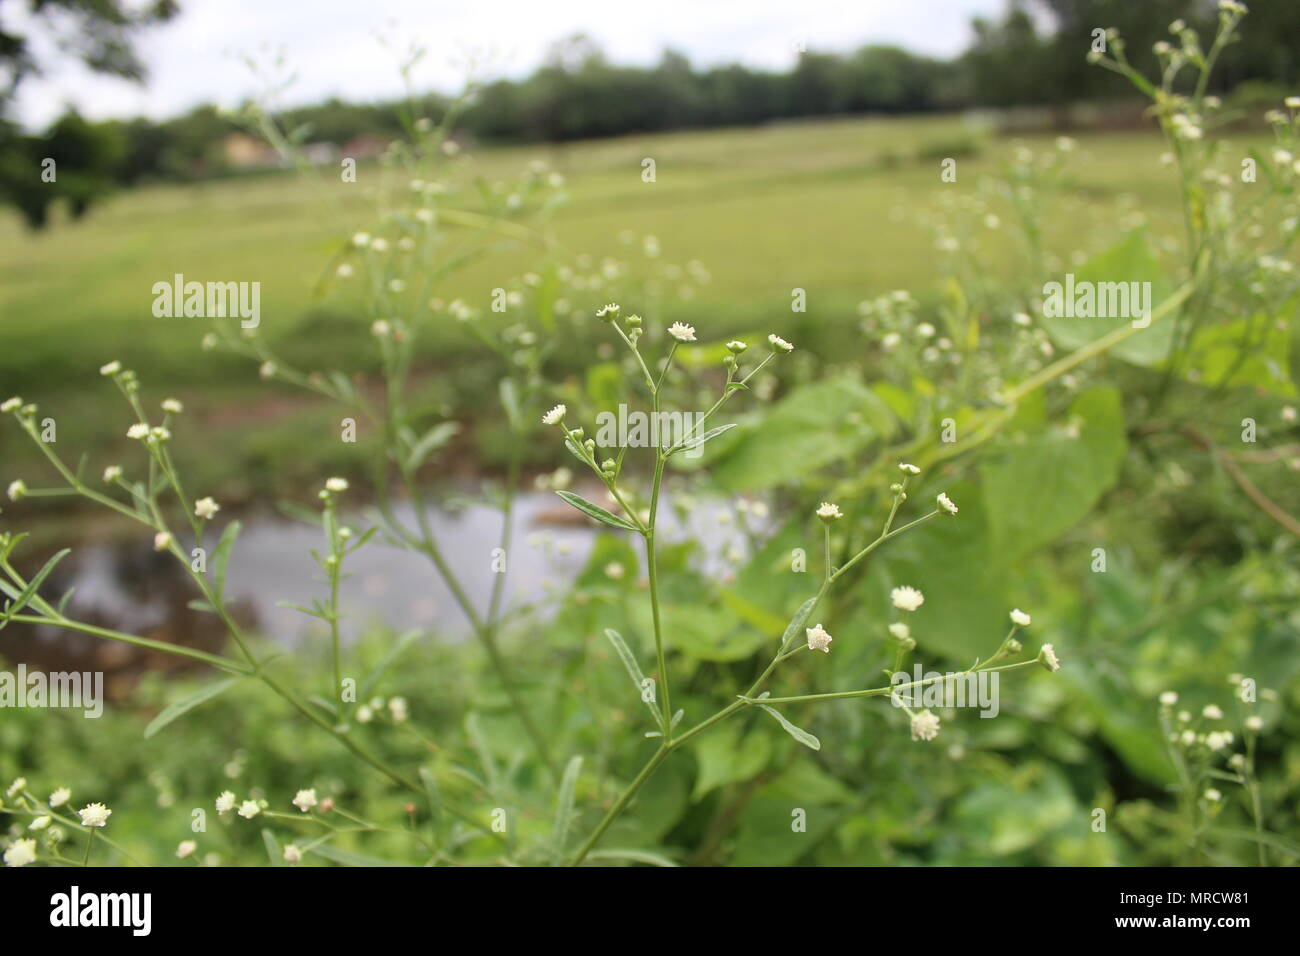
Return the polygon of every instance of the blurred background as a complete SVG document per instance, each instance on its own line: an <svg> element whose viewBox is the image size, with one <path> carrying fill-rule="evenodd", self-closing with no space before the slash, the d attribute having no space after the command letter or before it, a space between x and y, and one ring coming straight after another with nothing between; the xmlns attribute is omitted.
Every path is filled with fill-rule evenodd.
<svg viewBox="0 0 1300 956"><path fill-rule="evenodd" d="M514 475L522 488L510 600L538 614L556 660L531 642L519 651L533 696L559 738L595 748L611 776L636 771L617 752L635 708L588 670L616 666L591 635L639 613L638 555L555 505L567 455L537 428L521 443L499 408L500 354L532 370L537 417L554 400L593 412L616 403L619 360L591 329L594 309L615 300L659 326L688 321L710 342L777 331L799 346L789 367L754 395L745 429L672 486L675 540L700 539L669 557L691 694L713 699L759 648L732 631L779 632L800 591L771 573L806 538L808 506L837 490L868 515L900 454L927 458L975 531L904 546L872 569L841 611L872 636L870 649L831 655L837 690L888 664L879 599L902 574L935 594L924 650L959 666L999 637L1010 606L1033 607L1037 636L1076 656L1059 675L1006 688L1005 720L960 718L933 749L918 748L890 715L839 703L816 718L827 748L817 756L737 725L658 777L622 836L694 863L1295 863L1300 755L1296 739L1297 512L1295 184L1267 114L1300 92L1300 4L1257 1L1199 94L1214 100L1213 144L1189 180L1148 99L1125 78L1087 61L1097 29L1116 29L1136 70L1158 77L1178 19L1208 47L1222 16L1215 2L1096 0L803 3L509 4L0 1L0 392L22 396L56 417L60 452L98 471L131 454L127 409L107 399L97 368L114 359L137 371L153 400L174 395L187 409L173 452L190 488L215 497L246 526L230 581L242 617L317 668L313 627L276 602L309 600L315 530L295 520L329 474L351 478L358 508L372 495L378 436L336 442L339 408L229 350L201 348L211 322L153 317L153 284L173 278L261 282L261 339L308 375L338 373L362 394L378 394L381 362L367 329L379 317L352 235L384 232L417 196L439 208L439 240L384 272L390 314L421 323L409 387L422 420L457 423L419 475L438 498L432 522L462 563L472 599L486 600L493 574L478 557L501 528L493 492ZM32 711L0 720L0 771L116 793L122 839L163 860L183 833L185 809L235 781L261 786L314 774L332 792L384 805L380 784L355 780L327 739L311 742L250 690L224 695L193 722L142 744L139 730L194 673L155 655L15 624L0 633L0 656L42 667L105 669L116 706L101 722ZM1092 338L1040 322L1041 283L1067 272L1152 280L1159 300L1186 278L1194 190L1237 188L1241 157L1259 157L1272 206L1245 190L1217 294L1231 299L1244 341L1189 337L1186 362L1135 352L1086 363L1026 405L979 462L934 450L940 421L976 428L995 394ZM518 733L490 680L460 655L467 627L448 590L401 550L377 543L360 557L346 591L357 655L377 665L403 629L426 631L394 680L418 717L454 736L465 709L481 711L507 761ZM75 555L50 581L88 621L216 650L223 630L190 606L186 583L126 521L58 496L5 503L3 530L29 532L30 564L67 545ZM1243 673L1269 693L1235 716L1264 715L1256 750L1267 825L1252 816L1252 790L1210 818L1170 788L1187 781L1157 717L1156 694L1177 688L1190 713L1231 704ZM7 423L0 433L4 482L50 483L42 453ZM444 130L431 179L410 180L408 141L430 125ZM796 792L825 810L810 841L789 840L786 807ZM454 213L528 224L526 231L479 234ZM210 862L235 862L254 845L225 833ZM564 686L593 707L584 717L564 708ZM1240 444L1244 418L1259 421L1259 447ZM393 751L418 760L428 742L403 739ZM179 823L162 833L151 809L175 810ZM1119 820L1100 834L1091 824L1097 807ZM493 312L496 289L523 312ZM44 159L57 161L57 180L39 181ZM702 567L727 599L695 580Z"/></svg>

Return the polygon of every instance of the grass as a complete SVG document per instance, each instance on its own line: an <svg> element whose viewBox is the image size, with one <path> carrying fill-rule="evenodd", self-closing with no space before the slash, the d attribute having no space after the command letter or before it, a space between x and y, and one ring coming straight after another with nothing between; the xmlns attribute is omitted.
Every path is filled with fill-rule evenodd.
<svg viewBox="0 0 1300 956"><path fill-rule="evenodd" d="M381 169L362 166L358 184L328 183L344 221L330 220L315 185L287 171L187 185L161 185L116 195L79 223L58 222L44 233L28 234L10 213L0 218L0 240L10 252L0 267L0 391L38 401L59 420L59 441L90 452L96 469L111 460L127 421L117 406L89 390L99 365L114 357L141 371L153 401L172 393L188 402L210 433L195 462L207 487L226 486L238 474L255 494L278 474L318 473L329 443L302 440L302 432L329 425L325 411L258 380L253 366L198 349L206 319L156 319L151 313L153 283L183 272L188 278L261 281L262 330L291 356L307 352L320 367L366 368L356 353L359 311L345 294L316 295L323 271L351 230L367 228ZM566 250L636 260L642 253L624 241L629 230L656 236L668 262L703 261L713 280L689 301L670 300L661 319L698 322L720 332L768 326L772 315L788 310L792 287L806 289L810 323L841 332L852 350L857 302L894 288L909 288L923 302L936 293L941 264L933 243L941 198L978 193L983 176L1000 168L1017 144L1051 149L1051 136L987 140L975 155L959 159L958 183L943 184L934 151L973 138L954 117L824 121L626 138L561 146L472 151L455 163L453 177L496 179L515 175L538 158L565 174L568 200L553 224ZM1083 135L1065 192L1049 201L1047 245L1067 255L1115 241L1116 221L1127 207L1139 208L1157 231L1178 235L1177 196L1157 158L1163 147L1153 134ZM491 290L537 265L537 251L521 247L471 265L449 278L438 294L487 307ZM426 345L431 369L478 353L478 348L450 319ZM258 436L211 420L217 408L260 407ZM4 431L0 446L12 470L34 482L33 453ZM1008 271L1010 261L1004 230L980 239L991 269ZM641 182L642 158L656 159L657 182Z"/></svg>

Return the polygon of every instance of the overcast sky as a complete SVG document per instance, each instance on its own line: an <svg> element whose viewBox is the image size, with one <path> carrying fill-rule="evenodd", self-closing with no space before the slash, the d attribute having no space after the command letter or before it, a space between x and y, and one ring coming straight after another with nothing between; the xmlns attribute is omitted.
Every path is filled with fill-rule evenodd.
<svg viewBox="0 0 1300 956"><path fill-rule="evenodd" d="M144 115L165 119L206 101L232 107L260 87L237 55L246 53L268 61L280 52L298 77L285 103L315 102L331 95L354 100L389 98L402 92L394 57L377 39L384 33L402 50L416 39L429 51L412 75L416 88L449 92L460 87L469 57L488 58L482 76L524 76L539 64L552 40L580 31L588 33L617 64L653 64L666 46L684 52L696 66L738 62L754 67L785 70L793 62L799 42L810 49L842 51L868 42L898 44L919 52L945 56L961 51L969 41L971 16L1001 12L1003 0L563 0L179 0L183 11L169 24L140 35L138 47L151 73L144 86L95 75L57 55L48 76L29 80L20 90L16 114L26 126L42 126L72 104L92 119ZM28 22L25 3L5 6L6 20L20 25Z"/></svg>

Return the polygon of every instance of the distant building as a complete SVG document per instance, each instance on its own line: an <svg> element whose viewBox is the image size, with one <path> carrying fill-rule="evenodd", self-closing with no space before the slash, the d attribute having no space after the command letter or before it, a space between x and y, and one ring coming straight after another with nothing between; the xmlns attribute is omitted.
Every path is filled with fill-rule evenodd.
<svg viewBox="0 0 1300 956"><path fill-rule="evenodd" d="M262 141L242 132L233 132L226 136L221 142L221 153L226 165L233 168L243 169L267 167L277 165L278 159L275 150Z"/></svg>

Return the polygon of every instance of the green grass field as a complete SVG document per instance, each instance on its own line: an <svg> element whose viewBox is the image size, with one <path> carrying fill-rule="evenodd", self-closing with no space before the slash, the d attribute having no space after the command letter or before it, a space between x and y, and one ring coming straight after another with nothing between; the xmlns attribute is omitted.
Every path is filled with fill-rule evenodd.
<svg viewBox="0 0 1300 956"><path fill-rule="evenodd" d="M92 466L111 455L125 417L95 377L101 363L116 358L141 371L153 400L172 393L189 402L213 439L192 453L207 479L220 484L241 472L244 488L221 487L230 495L255 492L261 476L318 473L325 444L302 439L302 423L322 414L295 394L259 381L253 366L198 348L207 320L154 318L151 285L180 273L197 280L260 280L263 332L289 355L344 369L359 369L355 305L338 283L318 293L335 254L352 230L365 229L382 169L362 165L357 184L343 184L326 168L332 204L310 180L290 171L186 185L154 186L116 195L78 223L58 221L44 233L27 234L13 214L0 218L5 255L0 294L0 391L39 402L59 420L60 440L90 451ZM908 288L922 303L935 299L942 272L934 241L943 199L983 196L985 176L1004 165L1016 147L1052 150L1052 136L978 139L978 151L958 159L958 182L940 182L939 158L976 138L954 117L805 122L752 129L678 133L549 147L469 151L451 165L451 179L514 177L538 158L564 174L567 201L552 223L562 247L572 252L644 262L639 244L626 244L627 231L657 236L665 261L702 261L713 277L691 300L668 305L662 318L696 322L716 333L762 327L789 309L792 286L808 291L808 320L834 334L834 347L854 348L856 303L895 288ZM1068 258L1113 242L1122 216L1141 211L1156 235L1178 235L1176 186L1157 160L1163 147L1153 133L1082 135L1060 192L1047 198L1047 247ZM457 271L435 292L487 308L490 292L538 264L538 250L523 244ZM480 348L450 320L425 345L431 368ZM990 269L1007 271L1006 229L984 231L975 238ZM34 451L5 434L0 448L20 473L36 479ZM227 428L251 417L263 423L256 438ZM657 162L657 182L641 182L642 158ZM995 196L988 207L1006 218Z"/></svg>

